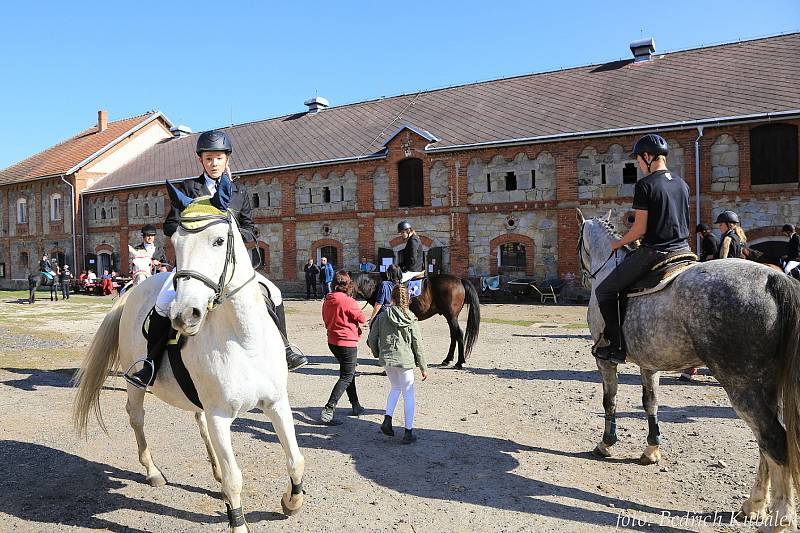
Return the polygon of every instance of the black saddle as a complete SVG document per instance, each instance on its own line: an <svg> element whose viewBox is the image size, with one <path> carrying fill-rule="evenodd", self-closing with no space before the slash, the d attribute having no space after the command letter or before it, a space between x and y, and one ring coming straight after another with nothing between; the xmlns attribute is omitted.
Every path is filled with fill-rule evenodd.
<svg viewBox="0 0 800 533"><path fill-rule="evenodd" d="M640 296L657 292L668 286L679 274L696 263L699 259L693 252L687 251L679 251L667 253L662 260L652 267L650 271L626 290L627 296L631 297Z"/></svg>

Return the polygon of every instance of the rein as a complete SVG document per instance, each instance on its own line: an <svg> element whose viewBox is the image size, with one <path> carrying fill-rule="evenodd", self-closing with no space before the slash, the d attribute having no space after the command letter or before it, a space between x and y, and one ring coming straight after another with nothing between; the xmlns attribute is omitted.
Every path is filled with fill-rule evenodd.
<svg viewBox="0 0 800 533"><path fill-rule="evenodd" d="M180 217L179 222L180 228L189 233L199 233L214 225L224 223L228 225L225 262L218 281L214 282L211 278L195 270L177 269L174 278L174 284L177 289L177 282L182 279L197 279L214 291L214 296L209 301L208 308L210 312L225 299L229 298L255 279L255 271L247 281L223 297L223 292L234 275L236 268L236 262L233 245L233 225L231 212L227 211L225 215L205 215L197 217ZM194 228L189 226L188 224L207 220L210 223ZM232 265L230 278L228 278L228 265Z"/></svg>
<svg viewBox="0 0 800 533"><path fill-rule="evenodd" d="M612 250L608 257L606 259L593 273L590 268L586 266L585 256L589 254L586 249L584 241L584 228L586 221L581 223L579 230L579 236L577 249L579 258L579 264L580 271L583 277L595 280L598 273L607 265L611 258L617 256L617 250Z"/></svg>

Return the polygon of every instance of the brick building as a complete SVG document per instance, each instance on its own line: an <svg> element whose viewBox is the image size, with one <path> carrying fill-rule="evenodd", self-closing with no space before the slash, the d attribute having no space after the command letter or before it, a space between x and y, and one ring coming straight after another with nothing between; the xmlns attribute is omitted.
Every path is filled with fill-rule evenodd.
<svg viewBox="0 0 800 533"><path fill-rule="evenodd" d="M642 132L659 131L671 144L669 167L684 177L692 189L692 221L708 222L725 207L737 210L753 243L779 247L781 224L800 221L800 192L798 188L798 127L800 123L800 33L657 55L651 42L632 43L633 59L502 79L334 107L321 98L309 99L306 112L224 128L234 140L233 173L248 185L260 238L253 252L262 254L265 274L286 284L300 279L307 257L329 256L337 267L354 267L362 255L375 262L396 255L403 245L396 232L396 222L405 218L415 225L429 258L437 258L447 271L460 275L504 273L542 277L577 271L575 207L592 216L611 210L619 224L626 225L638 170L627 151ZM163 179L180 179L201 173L194 150L196 135L172 137L153 146L84 190L86 253L116 253L138 237L143 223L160 224L167 206Z"/></svg>

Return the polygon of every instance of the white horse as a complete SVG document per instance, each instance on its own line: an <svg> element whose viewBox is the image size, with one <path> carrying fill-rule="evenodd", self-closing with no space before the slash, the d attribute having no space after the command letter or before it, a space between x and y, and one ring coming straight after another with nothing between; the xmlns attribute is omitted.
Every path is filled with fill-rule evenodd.
<svg viewBox="0 0 800 533"><path fill-rule="evenodd" d="M132 267L132 286L138 285L143 281L151 276L152 252L150 252L145 249L137 249L129 245L130 260Z"/></svg>
<svg viewBox="0 0 800 533"><path fill-rule="evenodd" d="M175 407L194 412L212 467L214 478L221 483L231 529L234 533L249 531L243 514L241 501L242 477L232 450L230 427L236 417L256 407L261 408L271 421L286 455L290 484L280 500L284 514L298 513L304 502L303 489L304 459L298 447L287 392L287 369L281 335L269 316L254 276L249 256L232 215L215 209L207 203L196 218L186 216L192 207L182 213L181 225L172 238L177 260L177 294L169 312L173 326L186 340L181 356L195 384L203 409L199 409L185 396L175 378L167 357L163 361L151 390L158 398ZM85 433L90 412L94 411L104 430L98 395L109 372L120 366L127 368L146 353L146 342L141 333L143 323L168 275L160 273L145 280L136 290L125 293L104 319L76 376L78 389L74 409L74 422L80 433ZM137 442L140 462L146 468L148 484L161 487L167 482L153 461L143 432L145 391L127 384L127 411Z"/></svg>

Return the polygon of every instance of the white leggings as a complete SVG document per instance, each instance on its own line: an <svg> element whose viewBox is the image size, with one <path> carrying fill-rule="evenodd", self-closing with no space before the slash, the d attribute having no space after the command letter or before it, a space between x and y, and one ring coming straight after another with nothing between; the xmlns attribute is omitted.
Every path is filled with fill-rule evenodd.
<svg viewBox="0 0 800 533"><path fill-rule="evenodd" d="M391 384L391 388L387 400L386 415L391 417L393 414L401 392L404 399L404 420L406 429L412 429L415 409L414 369L407 369L387 366L385 369Z"/></svg>

